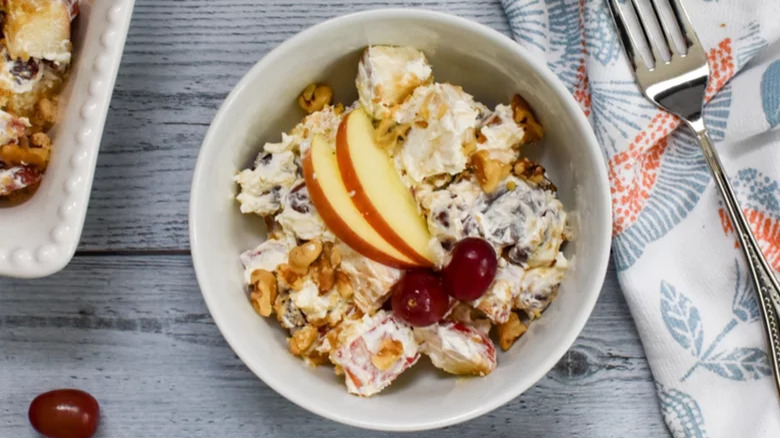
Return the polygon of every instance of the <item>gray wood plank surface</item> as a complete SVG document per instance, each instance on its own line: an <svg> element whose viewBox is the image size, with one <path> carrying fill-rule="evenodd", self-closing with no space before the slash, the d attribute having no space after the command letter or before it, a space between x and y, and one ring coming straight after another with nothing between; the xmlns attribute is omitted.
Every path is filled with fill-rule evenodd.
<svg viewBox="0 0 780 438"><path fill-rule="evenodd" d="M328 437L361 436L364 432L317 417L288 402L257 379L232 353L210 318L198 290L189 256L80 256L62 273L46 279L33 281L0 281L0 312L0 437L33 437L25 416L28 403L37 393L57 387L76 387L91 391L101 402L103 413L100 437L260 437L309 436ZM573 348L545 378L523 395L488 415L451 428L415 435L426 437L472 436L583 437L665 436L666 432L654 396L654 390L644 355L624 301L611 271L595 313ZM369 432L369 436L389 436Z"/></svg>
<svg viewBox="0 0 780 438"><path fill-rule="evenodd" d="M234 84L262 56L286 38L315 23L337 15L375 7L423 7L464 15L508 34L507 24L497 0L402 1L394 0L330 1L326 0L278 1L230 0L138 0L106 127L88 215L78 255L64 271L47 279L28 281L0 279L0 437L35 437L25 418L28 404L37 393L57 387L79 387L96 394L104 409L99 437L176 437L389 436L366 432L324 420L293 405L264 385L233 354L210 319L198 289L188 252L187 215L190 180L200 144L214 113ZM614 437L631 436L667 436L655 397L653 384L643 351L611 267L597 308L583 333L563 360L541 381L522 396L490 414L450 429L418 434L425 437L474 436Z"/></svg>

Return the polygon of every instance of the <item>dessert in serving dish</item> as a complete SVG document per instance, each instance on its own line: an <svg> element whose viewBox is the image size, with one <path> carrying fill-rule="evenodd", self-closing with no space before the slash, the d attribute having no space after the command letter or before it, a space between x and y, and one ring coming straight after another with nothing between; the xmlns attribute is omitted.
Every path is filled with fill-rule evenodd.
<svg viewBox="0 0 780 438"><path fill-rule="evenodd" d="M0 16L2 20L0 47L0 198L19 200L31 194L40 181L49 163L52 143L47 132L57 120L58 95L68 72L72 57L71 22L78 15L78 0L5 0L0 5Z"/></svg>
<svg viewBox="0 0 780 438"><path fill-rule="evenodd" d="M251 304L259 315L275 318L289 332L288 350L311 365L331 364L344 379L349 393L368 397L381 391L425 355L443 372L459 375L488 375L498 366L494 340L507 351L554 299L569 264L561 249L570 236L566 212L542 166L526 157L523 146L540 140L545 132L520 94L490 109L457 85L435 80L433 69L422 51L409 47L375 45L365 48L357 67L357 101L346 105L334 102L332 89L326 84L310 84L298 97L298 103L308 114L276 143L266 143L251 166L235 175L241 212L262 216L268 229L268 239L240 255Z"/></svg>
<svg viewBox="0 0 780 438"><path fill-rule="evenodd" d="M211 316L233 351L264 383L292 402L319 415L355 426L373 429L407 431L442 427L477 417L513 399L543 377L568 350L585 325L599 294L608 262L611 226L609 192L603 156L583 112L566 88L545 65L512 40L487 27L456 16L421 10L381 10L362 12L332 19L300 32L265 55L238 82L214 117L201 149L193 177L189 222L194 271ZM303 99L316 101L328 92L323 88L316 94L317 83L331 86L331 106L345 105L335 132L346 114L360 114L350 104L360 99L355 81L365 47L381 45L416 48L424 53L438 84L454 84L493 111L499 103L510 107L514 93L521 94L544 131L542 140L521 148L522 155L543 167L557 188L555 196L564 207L572 240L561 249L569 263L555 298L508 350L502 352L494 323L490 337L495 346L497 365L484 377L453 376L435 366L425 353L377 396L362 398L345 391L346 376L334 374L334 366L305 366L301 357L288 353L290 332L280 327L276 313L261 318L250 303L245 268L237 255L251 251L267 240L281 237L277 230L265 226L263 215L241 212L235 196L241 193L235 174L253 165L266 142L282 143L303 118L297 98L311 83L316 85ZM337 239L361 259L405 278L412 270L362 255L367 251L326 225L335 241L320 239L324 253ZM344 218L354 228L360 227L362 239L398 257L408 250L382 244L360 221ZM379 314L407 324L392 308L394 293L370 319L380 324ZM442 280L441 292L450 297L450 289L443 285L445 261L442 266L418 269ZM415 280L433 296L441 296L435 282L424 274ZM311 204L324 224L327 218L307 187ZM276 255L279 264L289 264L289 253L281 245ZM338 197L330 197L340 215L350 214ZM386 221L388 226L399 224L404 215ZM443 319L456 325L454 310ZM301 169L294 176L306 178L300 151ZM410 180L395 170L402 184ZM523 323L523 313L510 309ZM362 110L372 120L373 109ZM512 168L509 177L521 179ZM418 329L429 330L439 326L433 324ZM311 239L295 240L295 247ZM333 195L333 184L323 190ZM320 176L332 166L318 169ZM478 180L476 193L484 192ZM417 247L412 234L405 235ZM423 345L415 338L419 353ZM427 230L427 216L421 222ZM507 189L499 183L497 191Z"/></svg>
<svg viewBox="0 0 780 438"><path fill-rule="evenodd" d="M0 119L15 123L0 123L4 133L0 143L0 189L5 195L0 197L0 275L24 278L38 278L57 272L67 264L76 250L86 214L99 147L133 9L134 0L3 0L2 39L0 48L6 55L0 56L0 105L4 114Z"/></svg>

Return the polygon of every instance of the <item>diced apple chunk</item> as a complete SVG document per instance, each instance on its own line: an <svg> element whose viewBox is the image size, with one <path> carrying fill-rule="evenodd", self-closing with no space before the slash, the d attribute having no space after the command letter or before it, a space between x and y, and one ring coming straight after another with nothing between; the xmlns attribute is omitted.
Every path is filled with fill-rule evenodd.
<svg viewBox="0 0 780 438"><path fill-rule="evenodd" d="M18 117L8 112L0 110L0 146L13 142L18 142L19 138L25 134L27 128L31 126L29 120L24 117Z"/></svg>
<svg viewBox="0 0 780 438"><path fill-rule="evenodd" d="M344 244L338 246L343 257L339 268L349 279L355 305L363 312L367 314L372 314L380 308L390 292L393 285L400 280L403 271L384 265L362 256Z"/></svg>
<svg viewBox="0 0 780 438"><path fill-rule="evenodd" d="M290 242L289 239L273 239L271 238L266 240L253 249L246 251L240 255L240 259L245 268L244 275L244 280L245 284L250 284L251 274L257 270L265 270L269 272L274 272L280 264L287 262L289 251L295 246L295 242Z"/></svg>
<svg viewBox="0 0 780 438"><path fill-rule="evenodd" d="M372 317L364 316L361 320L347 322L349 326L344 328L339 335L339 347L330 353L330 360L344 370L347 389L350 393L367 397L379 392L391 383L404 371L413 365L419 358L418 346L410 326L384 311L380 311Z"/></svg>
<svg viewBox="0 0 780 438"><path fill-rule="evenodd" d="M480 115L487 112L487 108L477 102L461 88L447 83L434 83L434 84L418 87L408 99L393 112L394 122L401 124L409 124L410 128L405 141L396 158L408 176L415 184L419 184L426 178L442 174L457 175L465 169L468 161L467 152L467 145L475 140L475 130L478 126Z"/></svg>
<svg viewBox="0 0 780 438"><path fill-rule="evenodd" d="M0 196L6 196L18 190L21 190L39 182L42 177L41 171L31 166L17 166L9 168L0 168Z"/></svg>
<svg viewBox="0 0 780 438"><path fill-rule="evenodd" d="M6 46L11 57L26 60L30 58L46 59L52 61L63 63L69 63L71 54L70 31L70 22L71 16L68 5L64 1L41 0L6 0L6 16L3 31L6 41Z"/></svg>
<svg viewBox="0 0 780 438"><path fill-rule="evenodd" d="M496 351L493 343L488 336L475 328L460 322L453 322L449 321L425 327L418 327L414 329L415 336L421 344L421 349L424 354L428 355L435 366L449 373L459 375L487 375L496 368Z"/></svg>

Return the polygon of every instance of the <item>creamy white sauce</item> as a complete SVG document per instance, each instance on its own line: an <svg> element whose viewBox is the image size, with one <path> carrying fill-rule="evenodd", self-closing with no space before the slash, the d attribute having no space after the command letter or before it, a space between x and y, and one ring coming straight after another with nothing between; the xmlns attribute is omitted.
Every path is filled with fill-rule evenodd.
<svg viewBox="0 0 780 438"><path fill-rule="evenodd" d="M393 106L401 103L415 87L428 82L432 79L432 70L423 53L418 50L407 47L379 46L372 46L367 48L358 66L358 74L356 78L356 86L361 104L371 116L377 119L388 117Z"/></svg>
<svg viewBox="0 0 780 438"><path fill-rule="evenodd" d="M282 198L289 192L299 173L295 155L290 150L275 153L267 152L261 152L256 159L254 169L247 169L238 173L234 179L240 186L240 192L237 197L240 204L242 213L253 213L261 215L270 215L276 213L282 206Z"/></svg>
<svg viewBox="0 0 780 438"><path fill-rule="evenodd" d="M287 263L289 251L295 246L295 242L288 239L268 239L255 248L241 254L240 258L245 268L244 275L244 283L249 285L252 272L259 269L274 272L280 264Z"/></svg>
<svg viewBox="0 0 780 438"><path fill-rule="evenodd" d="M340 295L335 288L321 295L318 287L311 279L307 278L304 282L300 290L289 292L291 298L296 307L305 314L308 321L314 321L327 320L328 323L334 324L341 320L344 313L347 309L347 303Z"/></svg>
<svg viewBox="0 0 780 438"><path fill-rule="evenodd" d="M480 131L485 140L481 143L477 142L476 145L478 150L487 150L491 158L510 164L519 159L519 145L525 134L525 130L514 121L513 112L509 105L499 104L496 107L492 114L486 117L483 121L480 127Z"/></svg>
<svg viewBox="0 0 780 438"><path fill-rule="evenodd" d="M410 124L410 129L405 140L397 154L397 162L408 177L415 183L419 183L427 177L443 174L455 175L463 171L467 163L467 158L464 152L464 144L472 140L484 106L474 101L473 97L466 93L459 87L448 84L436 83L416 88L411 96L393 112L393 117L396 122L402 124Z"/></svg>
<svg viewBox="0 0 780 438"><path fill-rule="evenodd" d="M284 232L293 235L299 239L304 240L320 239L326 241L335 241L335 235L329 230L320 216L317 212L309 196L308 191L303 180L297 180L290 191L284 194L281 200L282 210L274 219L282 226Z"/></svg>

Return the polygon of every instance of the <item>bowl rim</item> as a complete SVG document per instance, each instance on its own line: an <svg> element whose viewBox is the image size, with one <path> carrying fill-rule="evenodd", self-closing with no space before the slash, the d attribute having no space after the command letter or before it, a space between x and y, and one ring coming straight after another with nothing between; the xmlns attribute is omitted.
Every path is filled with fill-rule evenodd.
<svg viewBox="0 0 780 438"><path fill-rule="evenodd" d="M191 254L197 280L206 305L216 325L231 348L246 366L267 385L279 394L300 407L318 415L340 423L367 429L387 431L419 431L445 427L472 419L494 410L519 396L546 375L568 350L582 331L594 308L601 291L606 273L610 252L611 220L599 225L604 238L600 245L603 249L593 263L597 273L592 284L580 289L591 291L584 299L582 309L570 322L569 334L552 346L546 359L535 368L539 371L523 380L528 384L516 384L512 390L486 404L457 415L403 424L362 420L309 401L302 395L290 390L263 369L247 361L243 352L236 348L237 342L230 333L222 328L226 321L213 311L216 299L214 294L207 293L204 287L207 267L204 259L200 254L199 224L197 212L201 211L197 195L205 181L201 176L209 166L205 160L203 150L216 142L216 127L225 122L227 110L248 85L286 53L288 48L313 36L341 26L383 19L417 19L463 28L467 31L481 35L504 47L520 58L539 74L570 113L575 114L572 121L584 135L582 139L583 147L588 147L593 155L601 156L600 148L590 125L581 109L564 85L543 61L512 39L489 27L466 18L447 13L423 9L382 8L356 12L331 18L311 26L299 32L272 49L248 70L228 95L215 115L203 141L193 176L190 198L189 227ZM594 170L599 187L600 196L607 200L601 213L606 218L611 218L610 195L606 166L603 160L598 159Z"/></svg>

